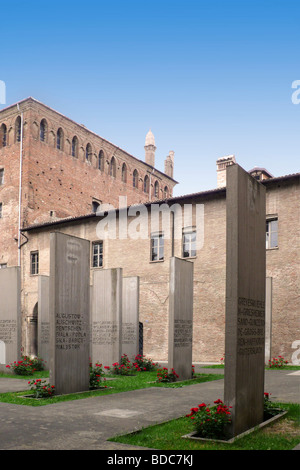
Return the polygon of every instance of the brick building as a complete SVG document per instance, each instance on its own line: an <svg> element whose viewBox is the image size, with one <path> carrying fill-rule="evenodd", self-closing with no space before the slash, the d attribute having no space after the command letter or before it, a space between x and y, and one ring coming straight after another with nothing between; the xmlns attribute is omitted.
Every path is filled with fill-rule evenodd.
<svg viewBox="0 0 300 470"><path fill-rule="evenodd" d="M147 133L145 144L145 161L138 159L77 123L32 98L29 98L0 111L0 230L1 236L0 265L14 266L20 264L20 246L25 241L24 237L19 240L19 229L30 224L77 216L95 211L100 203L104 201L114 205L118 204L119 196L126 196L128 205L171 196L176 182L173 178L174 156L173 150L166 158L164 172L155 169L155 153L156 149L154 137L151 131Z"/></svg>
<svg viewBox="0 0 300 470"><path fill-rule="evenodd" d="M28 240L22 251L22 263L24 271L22 300L23 308L23 324L27 323L37 306L38 296L38 275L49 275L49 248L50 232L58 231L90 240L91 244L91 284L93 270L122 267L124 276L140 276L140 319L144 328L144 353L157 360L167 360L168 333L169 260L171 256L183 257L194 263L194 304L193 361L219 361L224 353L226 257L226 186L209 191L157 201L155 206L177 208L184 215L188 207L193 209L189 219L174 217L176 228L172 230L172 211L164 226L162 218L159 225L153 229L152 220L153 204L145 204L143 220L136 206L126 209L128 228L137 221L146 228L147 236L122 238L117 235L103 239L99 230L99 222L106 220L104 215L89 214L80 217L30 226L22 229ZM271 283L266 298L271 307L266 319L266 357L282 355L290 362L294 349L293 343L299 338L300 287L300 237L299 201L300 197L300 174L263 179L264 170L256 168L257 176L267 188L266 243L267 278ZM32 256L37 253L39 262L38 269L32 265ZM117 227L123 212L116 211ZM197 210L200 206L203 217L197 218ZM196 238L200 244L195 246Z"/></svg>
<svg viewBox="0 0 300 470"><path fill-rule="evenodd" d="M28 106L28 117L24 118L23 159L24 188L22 192L21 235L19 262L21 267L22 343L26 353L36 353L36 327L31 327L38 311L38 283L40 275L49 275L49 241L51 232L58 231L90 240L91 278L94 270L121 267L125 276L140 276L140 319L144 327L144 353L156 360L167 360L168 330L169 259L172 255L185 258L194 264L194 306L193 361L218 361L224 354L226 248L226 166L236 163L234 155L217 160L217 189L172 198L174 156L171 151L165 162L165 173L154 170L155 142L151 131L147 135L145 145L146 162L142 162L41 104L29 99L19 105ZM300 174L274 177L264 168L254 168L249 172L266 186L266 245L267 277L269 282L268 301L271 306L266 325L268 349L265 357L282 355L291 362L295 341L299 340L300 287ZM0 125L5 121L7 128L5 139L2 131L2 140L6 145L0 151L0 170L4 168L4 177L0 192L0 201L3 205L2 215L0 262L17 265L18 215L18 200L20 145L13 143L19 134L14 124L17 118L17 110L8 108L1 113ZM126 227L133 227L137 220L147 228L147 237L120 237L118 232L116 237L102 238L98 228L105 215L96 214L94 205L100 201L112 204L116 209L116 222L126 212ZM182 213L192 206L191 220L169 218L169 230L161 223L153 230L151 223L151 212L155 201L157 206L178 207ZM74 132L79 136L78 157L74 156L71 144ZM105 152L106 169L99 169L99 148ZM119 195L127 196L128 208L119 211ZM63 149L58 149L58 130L63 129ZM128 168L127 182L122 181L122 166L124 162ZM92 156L85 152L88 139L93 147ZM117 161L116 174L110 169L113 156ZM134 183L134 169L139 173L137 188ZM197 219L197 207L204 218ZM45 127L40 127L43 118L47 120ZM177 221L172 231L172 220ZM142 203L139 213L137 203ZM195 247L195 240L202 242ZM99 187L99 179L103 186Z"/></svg>

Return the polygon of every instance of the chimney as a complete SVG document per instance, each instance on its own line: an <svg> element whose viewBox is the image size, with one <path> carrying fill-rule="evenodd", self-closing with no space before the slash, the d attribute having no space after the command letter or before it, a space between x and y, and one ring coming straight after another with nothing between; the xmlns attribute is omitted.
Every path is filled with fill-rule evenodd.
<svg viewBox="0 0 300 470"><path fill-rule="evenodd" d="M169 151L169 155L166 157L165 162L165 174L172 178L173 178L174 166L174 151Z"/></svg>
<svg viewBox="0 0 300 470"><path fill-rule="evenodd" d="M153 167L155 167L155 150L156 152L155 140L154 136L150 129L146 136L144 150L145 148L145 162Z"/></svg>
<svg viewBox="0 0 300 470"><path fill-rule="evenodd" d="M234 155L230 155L228 156L222 157L218 159L216 163L217 165L217 187L226 187L226 167L230 165L236 164L236 160Z"/></svg>

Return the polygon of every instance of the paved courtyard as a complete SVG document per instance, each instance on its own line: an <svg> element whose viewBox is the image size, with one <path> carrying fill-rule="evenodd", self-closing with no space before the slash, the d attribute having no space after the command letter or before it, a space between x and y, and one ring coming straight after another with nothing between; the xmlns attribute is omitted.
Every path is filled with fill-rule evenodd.
<svg viewBox="0 0 300 470"><path fill-rule="evenodd" d="M4 403L0 403L0 450L137 450L141 448L116 443L108 442L110 437L140 429L144 427L185 415L191 407L201 402L213 403L218 398L223 399L224 380L220 380L178 388L151 388L48 405L40 407L23 406ZM275 401L300 403L300 372L267 370L265 374L265 391L271 393L271 398ZM27 390L27 380L0 378L0 393L11 391ZM207 373L220 373L220 369L201 369ZM201 368L197 365L195 370L200 372Z"/></svg>

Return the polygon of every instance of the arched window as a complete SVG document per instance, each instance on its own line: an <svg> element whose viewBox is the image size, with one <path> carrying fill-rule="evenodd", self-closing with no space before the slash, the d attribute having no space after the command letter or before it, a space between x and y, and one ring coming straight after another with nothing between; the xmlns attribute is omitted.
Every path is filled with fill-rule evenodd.
<svg viewBox="0 0 300 470"><path fill-rule="evenodd" d="M149 178L147 174L144 179L144 191L145 193L149 193Z"/></svg>
<svg viewBox="0 0 300 470"><path fill-rule="evenodd" d="M21 140L21 118L19 115L16 119L15 124L15 140L16 142L20 142Z"/></svg>
<svg viewBox="0 0 300 470"><path fill-rule="evenodd" d="M91 162L92 158L92 149L91 144L88 143L86 147L86 161L87 161Z"/></svg>
<svg viewBox="0 0 300 470"><path fill-rule="evenodd" d="M75 135L72 140L72 156L78 158L78 139Z"/></svg>
<svg viewBox="0 0 300 470"><path fill-rule="evenodd" d="M100 150L98 158L98 169L101 171L103 171L104 167L104 152L101 150Z"/></svg>
<svg viewBox="0 0 300 470"><path fill-rule="evenodd" d="M45 119L42 119L41 123L40 124L40 141L44 142L46 141L47 133L47 123Z"/></svg>
<svg viewBox="0 0 300 470"><path fill-rule="evenodd" d="M154 195L157 199L159 196L159 186L158 181L156 181L154 187Z"/></svg>
<svg viewBox="0 0 300 470"><path fill-rule="evenodd" d="M127 182L127 167L125 163L123 163L122 168L122 182L125 183Z"/></svg>
<svg viewBox="0 0 300 470"><path fill-rule="evenodd" d="M113 156L110 162L110 176L115 177L116 177L116 162L114 157Z"/></svg>
<svg viewBox="0 0 300 470"><path fill-rule="evenodd" d="M167 186L165 186L164 191L164 198L168 198L169 196L169 191Z"/></svg>
<svg viewBox="0 0 300 470"><path fill-rule="evenodd" d="M56 143L57 149L62 150L63 150L63 131L60 127L57 132L57 136Z"/></svg>
<svg viewBox="0 0 300 470"><path fill-rule="evenodd" d="M133 186L134 188L138 188L138 173L136 169L135 169L133 173Z"/></svg>
<svg viewBox="0 0 300 470"><path fill-rule="evenodd" d="M5 147L7 144L7 128L5 124L2 124L0 128L0 148Z"/></svg>

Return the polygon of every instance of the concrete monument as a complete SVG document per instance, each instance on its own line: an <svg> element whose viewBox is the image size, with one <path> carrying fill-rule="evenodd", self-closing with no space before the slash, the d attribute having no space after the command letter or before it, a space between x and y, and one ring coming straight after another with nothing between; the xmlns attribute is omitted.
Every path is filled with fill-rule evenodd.
<svg viewBox="0 0 300 470"><path fill-rule="evenodd" d="M120 362L122 353L121 349L122 345L122 269L120 268L95 270L93 274L93 280L91 306L91 356L92 362L99 362L106 366L110 366L116 362Z"/></svg>
<svg viewBox="0 0 300 470"><path fill-rule="evenodd" d="M90 249L90 241L60 233L50 233L50 302L49 306L50 326L50 383L55 386L57 395L84 391L89 389L89 286L90 265L89 261Z"/></svg>
<svg viewBox="0 0 300 470"><path fill-rule="evenodd" d="M139 277L123 277L122 312L122 342L121 353L127 355L130 360L139 354Z"/></svg>
<svg viewBox="0 0 300 470"><path fill-rule="evenodd" d="M45 369L49 370L49 362L50 358L49 353L50 331L49 304L49 276L40 275L38 281L38 354L45 362Z"/></svg>
<svg viewBox="0 0 300 470"><path fill-rule="evenodd" d="M189 261L173 257L170 260L170 274L169 297L169 329L168 352L168 361L169 373L172 367L179 376L179 380L186 380L192 378L192 342L193 320L193 263Z"/></svg>
<svg viewBox="0 0 300 470"><path fill-rule="evenodd" d="M1 293L0 312L0 369L4 370L5 366L6 365L21 359L21 322L20 299L20 267L11 267L4 269L0 269L0 289Z"/></svg>
<svg viewBox="0 0 300 470"><path fill-rule="evenodd" d="M264 391L265 327L265 295L266 277L265 220L266 216L265 195L265 187L251 176L237 164L227 167L226 207L227 211L226 270L226 306L224 400L227 406L232 406L232 422L229 432L231 438L263 422Z"/></svg>

